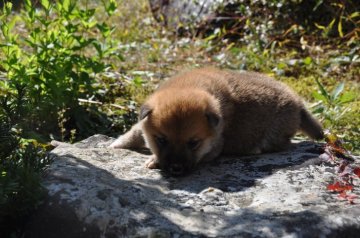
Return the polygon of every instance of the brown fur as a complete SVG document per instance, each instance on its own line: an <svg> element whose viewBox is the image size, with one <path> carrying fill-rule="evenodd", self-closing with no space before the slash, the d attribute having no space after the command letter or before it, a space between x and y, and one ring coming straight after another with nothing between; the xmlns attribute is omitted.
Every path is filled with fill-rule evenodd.
<svg viewBox="0 0 360 238"><path fill-rule="evenodd" d="M110 147L117 148L134 148L143 146L147 143L154 155L147 163L148 168L162 168L173 174L181 174L191 170L195 165L202 161L212 160L222 154L241 155L284 150L290 143L290 139L299 129L314 139L322 139L322 129L319 123L308 113L299 97L285 85L262 74L249 72L240 73L220 70L213 68L202 68L183 73L168 80L150 96L141 109L139 122L127 133L115 141Z"/></svg>

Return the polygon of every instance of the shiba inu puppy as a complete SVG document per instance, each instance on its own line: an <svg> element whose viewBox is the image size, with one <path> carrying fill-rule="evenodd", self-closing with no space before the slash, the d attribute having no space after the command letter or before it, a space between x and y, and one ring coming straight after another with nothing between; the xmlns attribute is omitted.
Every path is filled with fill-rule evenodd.
<svg viewBox="0 0 360 238"><path fill-rule="evenodd" d="M147 145L154 155L146 162L147 168L160 168L174 175L180 175L188 172L201 162L212 160L221 154L230 155L245 155L284 150L289 146L291 137L299 130L303 132L313 139L321 139L323 135L322 127L310 114L305 108L301 99L284 84L262 74L250 72L236 72L220 70L215 68L201 68L180 74L163 83L147 100L141 108L139 122L129 131L112 143L109 147L116 148L139 148Z"/></svg>

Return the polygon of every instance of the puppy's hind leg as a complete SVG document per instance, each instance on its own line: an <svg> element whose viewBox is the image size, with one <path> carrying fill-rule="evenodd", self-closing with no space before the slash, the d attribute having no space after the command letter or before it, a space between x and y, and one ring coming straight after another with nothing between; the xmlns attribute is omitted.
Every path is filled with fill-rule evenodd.
<svg viewBox="0 0 360 238"><path fill-rule="evenodd" d="M122 135L113 142L109 147L110 148L115 148L132 149L136 149L143 148L145 145L145 141L143 137L143 133L141 127L141 122L139 122L133 126L130 130L123 135Z"/></svg>

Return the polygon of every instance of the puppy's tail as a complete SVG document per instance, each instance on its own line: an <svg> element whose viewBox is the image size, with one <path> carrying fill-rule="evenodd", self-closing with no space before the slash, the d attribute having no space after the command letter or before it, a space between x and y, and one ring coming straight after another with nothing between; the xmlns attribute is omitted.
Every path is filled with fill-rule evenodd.
<svg viewBox="0 0 360 238"><path fill-rule="evenodd" d="M320 123L304 108L301 111L301 118L300 129L311 138L319 140L324 138L324 135L322 127Z"/></svg>

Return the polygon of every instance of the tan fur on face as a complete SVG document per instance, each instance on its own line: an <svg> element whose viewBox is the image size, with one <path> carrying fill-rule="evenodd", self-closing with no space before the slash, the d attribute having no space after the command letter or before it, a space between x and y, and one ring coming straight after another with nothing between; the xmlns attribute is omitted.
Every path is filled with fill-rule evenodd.
<svg viewBox="0 0 360 238"><path fill-rule="evenodd" d="M143 128L145 137L154 154L159 155L158 147L155 140L154 136L162 136L172 143L173 150L180 150L192 139L200 140L201 144L196 152L194 159L197 164L204 155L210 151L212 145L211 141L217 138L222 128L220 114L220 105L216 99L206 92L196 89L185 90L181 89L171 89L163 90L149 98L146 105L153 110L150 115L145 119ZM220 121L216 129L210 126L206 116L207 113L212 113L218 115Z"/></svg>
<svg viewBox="0 0 360 238"><path fill-rule="evenodd" d="M152 128L162 134L167 136L173 140L171 141L181 142L185 139L197 136L204 138L212 136L213 132L209 130L206 119L205 114L208 111L217 111L218 115L220 113L219 106L220 105L211 105L209 101L214 100L214 104L217 102L212 97L205 92L197 90L165 90L154 95L147 103L153 110L146 124L147 126Z"/></svg>
<svg viewBox="0 0 360 238"><path fill-rule="evenodd" d="M290 138L300 129L312 138L321 139L323 135L321 126L305 108L300 98L286 85L262 74L249 72L237 72L220 70L213 68L201 68L180 74L163 83L145 103L141 111L141 121L127 133L114 142L115 148L124 148L133 145L138 146L147 143L154 155L149 167L154 168L158 164L164 169L175 164L182 163L190 168L202 161L212 160L221 154L241 155L257 153L277 151L286 149L290 142ZM201 144L193 151L189 150L189 141L194 138L201 140ZM159 146L158 137L165 138L167 142L166 146Z"/></svg>

